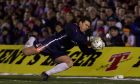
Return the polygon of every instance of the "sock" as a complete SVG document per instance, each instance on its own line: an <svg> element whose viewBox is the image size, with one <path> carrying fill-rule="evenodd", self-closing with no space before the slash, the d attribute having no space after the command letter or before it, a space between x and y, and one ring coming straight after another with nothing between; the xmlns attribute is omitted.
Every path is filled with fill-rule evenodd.
<svg viewBox="0 0 140 84"><path fill-rule="evenodd" d="M45 72L49 75L50 75L63 71L68 69L69 68L67 64L65 63L61 63L55 66L55 67L48 71Z"/></svg>
<svg viewBox="0 0 140 84"><path fill-rule="evenodd" d="M37 39L36 38L32 36L33 37L30 37L28 41L25 43L24 48L30 47L33 46L33 42Z"/></svg>

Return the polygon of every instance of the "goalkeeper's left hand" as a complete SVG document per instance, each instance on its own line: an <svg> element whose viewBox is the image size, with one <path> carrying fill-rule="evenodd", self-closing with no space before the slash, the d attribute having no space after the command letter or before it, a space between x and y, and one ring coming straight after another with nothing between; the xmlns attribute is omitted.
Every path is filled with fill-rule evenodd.
<svg viewBox="0 0 140 84"><path fill-rule="evenodd" d="M99 50L104 48L105 47L105 43L103 41L100 37L95 37L91 36L90 35L89 40L91 43L91 47L94 49Z"/></svg>

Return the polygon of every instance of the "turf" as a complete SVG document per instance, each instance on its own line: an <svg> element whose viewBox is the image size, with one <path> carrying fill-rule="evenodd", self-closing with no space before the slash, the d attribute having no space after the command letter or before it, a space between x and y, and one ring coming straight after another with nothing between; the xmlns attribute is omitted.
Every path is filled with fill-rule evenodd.
<svg viewBox="0 0 140 84"><path fill-rule="evenodd" d="M47 81L42 81L41 77L39 76L0 76L0 84L140 84L140 81L126 80L116 80L100 79L94 79L78 78L75 79L71 78L60 78L52 77Z"/></svg>

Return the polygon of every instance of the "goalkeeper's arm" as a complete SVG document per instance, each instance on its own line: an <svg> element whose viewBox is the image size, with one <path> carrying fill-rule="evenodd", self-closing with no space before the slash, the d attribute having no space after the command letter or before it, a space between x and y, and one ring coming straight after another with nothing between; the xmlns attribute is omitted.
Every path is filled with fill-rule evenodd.
<svg viewBox="0 0 140 84"><path fill-rule="evenodd" d="M97 51L92 48L89 48L88 45L84 44L80 44L78 45L80 49L84 54L88 55L92 54L96 52Z"/></svg>

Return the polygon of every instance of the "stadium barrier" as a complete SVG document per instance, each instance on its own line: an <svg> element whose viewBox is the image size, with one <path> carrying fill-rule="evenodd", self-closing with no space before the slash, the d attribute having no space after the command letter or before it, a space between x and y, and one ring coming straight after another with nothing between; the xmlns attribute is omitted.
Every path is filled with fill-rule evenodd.
<svg viewBox="0 0 140 84"><path fill-rule="evenodd" d="M91 55L86 55L81 52L78 47L74 47L74 48L68 51L68 55L71 57L74 62L74 66L68 70L57 74L55 75L64 76L106 76L123 75L126 77L140 77L140 53L139 55L140 48L138 47L107 47L102 50L96 52ZM55 64L51 59L49 56L47 56L40 54L29 56L24 56L21 50L22 50L22 45L0 45L0 73L8 73L27 74L39 74L43 71L45 71L51 69Z"/></svg>

